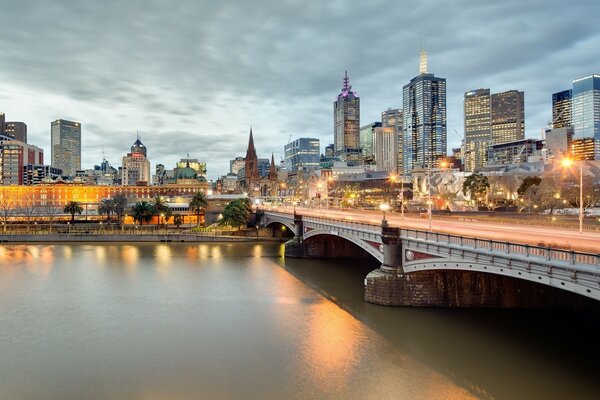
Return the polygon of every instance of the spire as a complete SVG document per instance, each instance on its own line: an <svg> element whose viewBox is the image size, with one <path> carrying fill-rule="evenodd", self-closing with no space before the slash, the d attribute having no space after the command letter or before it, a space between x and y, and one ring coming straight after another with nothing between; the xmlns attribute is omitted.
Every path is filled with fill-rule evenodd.
<svg viewBox="0 0 600 400"><path fill-rule="evenodd" d="M423 47L423 41L421 38L421 47L419 63L419 73L422 74L427 74L428 72L428 67L427 54Z"/></svg>
<svg viewBox="0 0 600 400"><path fill-rule="evenodd" d="M254 144L253 140L252 125L250 128L249 141L248 146L248 150L252 149L253 151L254 149Z"/></svg>
<svg viewBox="0 0 600 400"><path fill-rule="evenodd" d="M272 154L270 167L269 176L269 180L274 181L278 180L277 179L277 173L275 165L274 156L273 152Z"/></svg>
<svg viewBox="0 0 600 400"><path fill-rule="evenodd" d="M347 72L347 70L345 70L345 76L343 80L343 85L342 92L346 92L346 93L350 90L351 86L349 84L349 80Z"/></svg>

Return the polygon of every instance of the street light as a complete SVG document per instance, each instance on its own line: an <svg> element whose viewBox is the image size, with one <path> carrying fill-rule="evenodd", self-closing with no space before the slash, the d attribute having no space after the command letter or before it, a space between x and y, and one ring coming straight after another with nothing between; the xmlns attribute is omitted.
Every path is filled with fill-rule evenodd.
<svg viewBox="0 0 600 400"><path fill-rule="evenodd" d="M582 233L583 229L583 218L584 214L583 205L583 162L581 159L579 162L579 195L580 193L579 200L579 232ZM561 162L563 167L567 168L573 165L574 160L568 158L564 158Z"/></svg>
<svg viewBox="0 0 600 400"><path fill-rule="evenodd" d="M387 226L386 213L390 208L390 205L386 203L382 203L379 207L383 214L382 222L382 226Z"/></svg>

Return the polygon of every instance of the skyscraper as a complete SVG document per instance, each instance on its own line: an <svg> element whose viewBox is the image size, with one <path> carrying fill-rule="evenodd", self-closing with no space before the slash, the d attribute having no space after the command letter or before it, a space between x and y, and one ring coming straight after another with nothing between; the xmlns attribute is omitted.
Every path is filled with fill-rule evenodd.
<svg viewBox="0 0 600 400"><path fill-rule="evenodd" d="M285 164L286 169L291 172L316 170L319 166L320 160L320 140L317 138L300 138L289 142L289 143L284 146Z"/></svg>
<svg viewBox="0 0 600 400"><path fill-rule="evenodd" d="M374 157L377 171L383 171L396 172L397 168L398 141L396 129L392 127L374 127L373 141Z"/></svg>
<svg viewBox="0 0 600 400"><path fill-rule="evenodd" d="M552 94L552 115L551 128L563 128L571 125L572 99L572 91L573 90L570 89L559 92Z"/></svg>
<svg viewBox="0 0 600 400"><path fill-rule="evenodd" d="M573 152L579 147L589 149L585 152L587 160L593 155L593 159L600 160L600 75L590 75L573 81L572 98L572 123L574 130L574 142L583 141L587 140L587 145L574 147ZM589 151L590 146L589 139L593 140L593 152Z"/></svg>
<svg viewBox="0 0 600 400"><path fill-rule="evenodd" d="M14 137L17 140L22 142L27 143L27 126L24 122L12 121L8 121L4 123L3 127L4 132L10 136Z"/></svg>
<svg viewBox="0 0 600 400"><path fill-rule="evenodd" d="M352 87L349 83L348 75L346 70L341 92L334 103L334 135L335 155L339 157L343 160L352 161L359 161L360 155L359 131L360 127L360 100L356 92L352 91Z"/></svg>
<svg viewBox="0 0 600 400"><path fill-rule="evenodd" d="M360 149L361 147L363 157L366 161L370 159L372 161L374 154L373 140L375 128L382 127L382 122L374 122L364 126L360 128Z"/></svg>
<svg viewBox="0 0 600 400"><path fill-rule="evenodd" d="M403 87L403 174L409 174L413 167L434 167L436 159L446 156L447 139L446 122L446 80L435 76L427 72L427 55L423 49L420 56L420 74Z"/></svg>
<svg viewBox="0 0 600 400"><path fill-rule="evenodd" d="M525 130L524 109L524 92L515 90L506 91L506 92L491 94L491 117L492 139L494 145L502 143L516 141L524 139Z"/></svg>
<svg viewBox="0 0 600 400"><path fill-rule="evenodd" d="M490 89L477 89L465 93L464 98L464 132L465 136L464 151L464 156L465 170L471 172L483 167L487 161L488 146L492 144Z"/></svg>
<svg viewBox="0 0 600 400"><path fill-rule="evenodd" d="M398 140L397 149L397 163L396 170L402 173L403 169L403 119L402 117L403 113L401 109L394 109L388 108L387 110L382 112L381 116L382 126L394 128Z"/></svg>
<svg viewBox="0 0 600 400"><path fill-rule="evenodd" d="M149 185L151 177L150 172L150 163L147 157L147 149L140 140L138 135L137 139L131 147L131 152L123 157L122 172L122 186L145 185Z"/></svg>
<svg viewBox="0 0 600 400"><path fill-rule="evenodd" d="M51 162L52 166L57 168L62 169L64 175L74 177L76 170L81 169L81 123L59 119L51 122Z"/></svg>

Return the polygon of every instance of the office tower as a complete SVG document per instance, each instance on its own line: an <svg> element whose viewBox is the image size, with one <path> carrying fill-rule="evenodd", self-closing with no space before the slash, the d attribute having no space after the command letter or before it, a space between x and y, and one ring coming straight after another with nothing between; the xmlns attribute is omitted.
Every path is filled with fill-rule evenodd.
<svg viewBox="0 0 600 400"><path fill-rule="evenodd" d="M246 153L244 171L245 169L245 187L251 189L251 190L255 189L255 185L259 183L260 178L259 171L258 160L254 145L253 138L252 128L250 128L249 141Z"/></svg>
<svg viewBox="0 0 600 400"><path fill-rule="evenodd" d="M572 99L572 90L568 89L560 92L554 93L552 96L552 120L550 123L550 128L563 128L571 125Z"/></svg>
<svg viewBox="0 0 600 400"><path fill-rule="evenodd" d="M25 171L24 167L30 164L43 164L43 149L30 145L18 140L8 139L10 140L0 140L0 185L23 185L23 176Z"/></svg>
<svg viewBox="0 0 600 400"><path fill-rule="evenodd" d="M4 132L10 136L11 136L17 140L22 142L27 143L27 125L23 122L12 121L8 121L4 123Z"/></svg>
<svg viewBox="0 0 600 400"><path fill-rule="evenodd" d="M382 122L373 122L360 128L359 138L360 136L360 147L362 151L363 158L366 160L368 159L372 159L374 155L373 138L375 128L382 127Z"/></svg>
<svg viewBox="0 0 600 400"><path fill-rule="evenodd" d="M402 109L394 109L388 108L387 110L382 112L381 118L383 127L391 127L395 129L398 140L398 144L397 147L398 151L397 158L397 165L396 170L402 173L403 169L403 126Z"/></svg>
<svg viewBox="0 0 600 400"><path fill-rule="evenodd" d="M478 89L464 93L464 131L465 135L464 152L464 157L465 171L471 172L482 168L487 162L488 146L492 144L491 113L490 89Z"/></svg>
<svg viewBox="0 0 600 400"><path fill-rule="evenodd" d="M330 144L325 147L325 157L328 158L333 158L335 153L334 146L333 144Z"/></svg>
<svg viewBox="0 0 600 400"><path fill-rule="evenodd" d="M266 158L257 158L257 163L259 175L260 178L267 178L270 170L270 160Z"/></svg>
<svg viewBox="0 0 600 400"><path fill-rule="evenodd" d="M403 174L409 174L414 167L422 167L433 168L437 159L446 155L447 140L446 123L446 80L427 72L427 56L425 51L421 51L420 60L420 74L403 87Z"/></svg>
<svg viewBox="0 0 600 400"><path fill-rule="evenodd" d="M131 147L131 152L123 157L121 182L123 186L133 186L135 185L142 186L149 185L151 176L150 173L150 163L147 157L147 149L140 140L138 135L137 139Z"/></svg>
<svg viewBox="0 0 600 400"><path fill-rule="evenodd" d="M396 130L392 127L375 127L373 135L373 143L374 159L377 171L383 171L396 172L397 170L398 139Z"/></svg>
<svg viewBox="0 0 600 400"><path fill-rule="evenodd" d="M573 150L578 158L600 160L600 75L590 75L573 81L572 98L572 125L574 130L574 145ZM594 144L590 144L590 138ZM577 147L575 141L578 141Z"/></svg>
<svg viewBox="0 0 600 400"><path fill-rule="evenodd" d="M317 138L299 138L288 143L284 147L285 166L287 170L291 172L316 170L319 166L320 160L320 140Z"/></svg>
<svg viewBox="0 0 600 400"><path fill-rule="evenodd" d="M0 112L0 134L4 133L5 115L4 113Z"/></svg>
<svg viewBox="0 0 600 400"><path fill-rule="evenodd" d="M492 141L494 145L506 142L511 142L524 139L525 130L524 111L524 92L515 90L506 91L506 92L491 94L491 119Z"/></svg>
<svg viewBox="0 0 600 400"><path fill-rule="evenodd" d="M245 167L245 161L244 157L239 157L239 156L234 159L235 160L230 160L230 173L238 176L238 172Z"/></svg>
<svg viewBox="0 0 600 400"><path fill-rule="evenodd" d="M346 161L360 161L360 145L359 140L360 118L360 100L356 92L352 91L352 87L349 83L349 79L346 71L341 92L334 103L334 135L335 155Z"/></svg>
<svg viewBox="0 0 600 400"><path fill-rule="evenodd" d="M62 170L64 175L74 177L77 170L81 169L81 123L59 119L51 122L51 165Z"/></svg>

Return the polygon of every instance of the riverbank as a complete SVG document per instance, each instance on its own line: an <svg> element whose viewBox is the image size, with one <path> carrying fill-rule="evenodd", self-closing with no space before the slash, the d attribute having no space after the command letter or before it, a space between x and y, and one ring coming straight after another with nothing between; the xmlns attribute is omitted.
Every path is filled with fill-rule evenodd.
<svg viewBox="0 0 600 400"><path fill-rule="evenodd" d="M159 234L149 233L139 234L115 233L107 234L95 232L89 233L70 233L16 234L0 234L0 243L29 243L52 242L139 242L280 242L284 239L279 238L224 235L192 234Z"/></svg>

